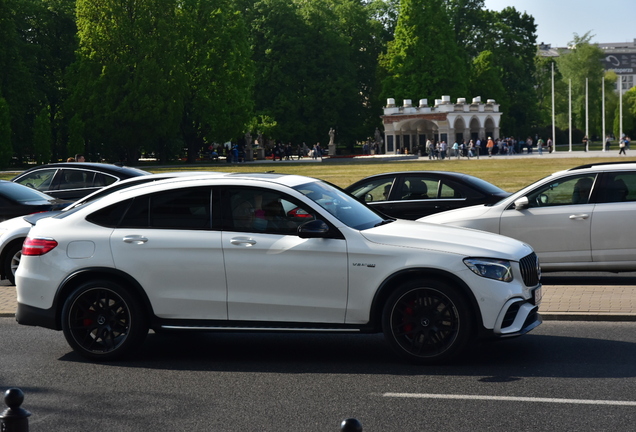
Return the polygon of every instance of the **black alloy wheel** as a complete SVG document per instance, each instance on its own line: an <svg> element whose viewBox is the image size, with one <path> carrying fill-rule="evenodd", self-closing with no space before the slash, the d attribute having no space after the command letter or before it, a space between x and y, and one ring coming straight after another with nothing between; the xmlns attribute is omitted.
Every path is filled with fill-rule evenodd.
<svg viewBox="0 0 636 432"><path fill-rule="evenodd" d="M382 323L385 337L399 355L412 362L420 364L431 364L447 360L457 355L466 345L470 338L470 326L472 315L467 303L461 294L451 286L433 281L415 281L403 285L388 299L383 312Z"/></svg>
<svg viewBox="0 0 636 432"><path fill-rule="evenodd" d="M15 285L15 273L19 265L21 258L22 245L25 239L19 239L10 244L5 254L3 264L3 273L5 278L9 280L12 285Z"/></svg>
<svg viewBox="0 0 636 432"><path fill-rule="evenodd" d="M92 360L104 361L117 359L129 354L141 345L148 332L148 326L145 314L138 301L121 286L111 281L102 280L87 282L77 288L65 302L62 313L62 326L65 337L70 346L81 355Z"/></svg>

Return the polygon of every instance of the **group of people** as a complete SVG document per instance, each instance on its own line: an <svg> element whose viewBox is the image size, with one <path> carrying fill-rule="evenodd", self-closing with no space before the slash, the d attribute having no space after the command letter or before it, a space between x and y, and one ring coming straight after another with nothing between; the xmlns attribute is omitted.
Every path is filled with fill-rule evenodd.
<svg viewBox="0 0 636 432"><path fill-rule="evenodd" d="M294 149L290 141L286 146L282 142L277 142L271 152L273 161L280 160L291 160L294 155L299 159L310 156L314 159L320 158L322 160L323 151L318 141L311 149L303 142Z"/></svg>
<svg viewBox="0 0 636 432"><path fill-rule="evenodd" d="M479 160L480 154L486 154L490 157L497 154L504 155L522 154L524 146L529 154L533 153L533 148L536 147L540 155L545 151L552 153L553 149L553 142L551 138L546 141L538 137L535 141L530 137L525 140L518 140L513 137L499 138L495 139L488 137L487 139L465 140L456 140L451 146L444 140L438 141L426 140L426 152L429 159L444 159L452 157L460 158L465 157L469 159L475 157Z"/></svg>

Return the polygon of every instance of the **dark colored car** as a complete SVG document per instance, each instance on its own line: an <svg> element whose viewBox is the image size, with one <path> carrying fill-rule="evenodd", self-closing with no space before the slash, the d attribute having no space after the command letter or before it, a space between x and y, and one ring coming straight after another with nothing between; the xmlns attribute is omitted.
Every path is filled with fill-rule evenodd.
<svg viewBox="0 0 636 432"><path fill-rule="evenodd" d="M55 210L59 210L70 204L70 201L58 199L52 197L22 185L8 181L0 180L0 221L2 221L16 217L33 213Z"/></svg>
<svg viewBox="0 0 636 432"><path fill-rule="evenodd" d="M74 162L56 163L38 166L27 170L15 177L12 181L32 188L56 198L71 200L76 200L104 187L125 179L148 174L148 172L135 168L118 166L110 164Z"/></svg>
<svg viewBox="0 0 636 432"><path fill-rule="evenodd" d="M462 173L441 171L408 171L400 172L384 173L367 177L349 186L344 189L374 209L392 217L413 220L425 216L444 211L479 204L495 203L511 194L486 181L476 177Z"/></svg>

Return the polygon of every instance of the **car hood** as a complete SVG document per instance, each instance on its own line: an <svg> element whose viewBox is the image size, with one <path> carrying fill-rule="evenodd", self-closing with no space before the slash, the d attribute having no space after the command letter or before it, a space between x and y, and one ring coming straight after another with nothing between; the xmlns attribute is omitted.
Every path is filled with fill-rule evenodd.
<svg viewBox="0 0 636 432"><path fill-rule="evenodd" d="M447 211L446 211L423 217L417 220L417 222L426 222L438 224L452 224L459 221L476 219L488 213L493 207L486 205L476 205Z"/></svg>
<svg viewBox="0 0 636 432"><path fill-rule="evenodd" d="M507 237L482 231L456 227L398 219L393 222L360 232L366 239L374 243L438 251L466 256L498 258L516 261L533 252L531 247L517 240Z"/></svg>

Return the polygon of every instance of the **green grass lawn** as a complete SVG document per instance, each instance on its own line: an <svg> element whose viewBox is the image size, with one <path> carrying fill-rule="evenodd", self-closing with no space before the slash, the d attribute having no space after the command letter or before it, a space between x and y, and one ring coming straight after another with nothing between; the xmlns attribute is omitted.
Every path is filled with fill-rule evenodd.
<svg viewBox="0 0 636 432"><path fill-rule="evenodd" d="M272 171L279 173L304 175L319 178L340 186L345 187L362 178L373 174L397 171L428 170L454 171L474 175L490 182L509 192L514 192L529 184L554 172L585 164L600 162L609 162L627 159L611 158L522 158L508 159L504 157L483 158L479 160L411 161L388 161L384 160L370 161L346 160L325 160L321 163L303 163L291 162L235 164L229 165L223 162L204 165L185 165L170 167L144 168L152 172L191 170L210 170L228 172L257 172Z"/></svg>
<svg viewBox="0 0 636 432"><path fill-rule="evenodd" d="M189 165L183 164L167 166L139 166L141 168L154 173L170 171L204 170L230 172L259 172L272 171L278 173L305 175L322 179L342 187L345 187L362 178L373 174L396 171L429 170L454 171L470 174L490 182L509 192L513 192L554 172L585 164L598 162L627 161L627 158L610 157L596 158L553 158L547 157L509 158L500 156L492 158L483 157L479 160L453 159L441 161L418 160L402 161L373 160L369 161L350 159L326 159L321 163L307 163L288 161L272 163L229 164L222 162ZM0 174L0 179L9 180L14 177L15 173Z"/></svg>

